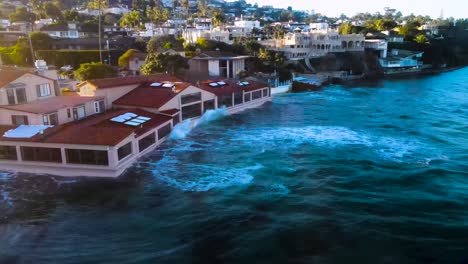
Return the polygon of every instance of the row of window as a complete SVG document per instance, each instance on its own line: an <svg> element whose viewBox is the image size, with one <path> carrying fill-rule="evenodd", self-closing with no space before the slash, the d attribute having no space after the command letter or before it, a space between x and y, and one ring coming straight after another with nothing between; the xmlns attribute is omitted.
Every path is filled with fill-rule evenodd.
<svg viewBox="0 0 468 264"><path fill-rule="evenodd" d="M27 101L26 88L24 87L19 87L15 88L11 88L7 89L7 100L9 105L20 104L26 103ZM52 89L49 83L44 83L46 84L41 84L36 86L37 92L37 96L40 97L44 97L52 95Z"/></svg>
<svg viewBox="0 0 468 264"><path fill-rule="evenodd" d="M234 105L237 105L248 102L252 100L260 99L260 98L269 96L268 95L268 89L261 89L263 90L259 90L252 92L245 93L243 99L242 96L242 92L235 92L234 95ZM231 107L233 104L232 99L232 95L224 95L218 97L218 105L221 106Z"/></svg>

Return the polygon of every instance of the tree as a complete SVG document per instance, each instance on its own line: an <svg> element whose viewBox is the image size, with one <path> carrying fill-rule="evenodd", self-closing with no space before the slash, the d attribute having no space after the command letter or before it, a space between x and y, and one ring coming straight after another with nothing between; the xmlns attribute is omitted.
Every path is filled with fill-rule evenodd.
<svg viewBox="0 0 468 264"><path fill-rule="evenodd" d="M353 28L353 27L350 22L346 22L344 23L338 28L339 34L343 35L352 34Z"/></svg>
<svg viewBox="0 0 468 264"><path fill-rule="evenodd" d="M52 46L53 40L48 34L41 32L33 32L29 34L34 51L35 50L50 50Z"/></svg>
<svg viewBox="0 0 468 264"><path fill-rule="evenodd" d="M179 3L183 10L184 16L186 19L189 15L189 0L179 0Z"/></svg>
<svg viewBox="0 0 468 264"><path fill-rule="evenodd" d="M87 8L95 10L102 10L107 8L108 6L108 1L106 0L93 0L87 4Z"/></svg>
<svg viewBox="0 0 468 264"><path fill-rule="evenodd" d="M181 47L179 43L174 37L175 36L167 35L162 35L164 36L155 37L151 38L147 45L147 52L150 53L155 53L164 48L167 42L171 43L172 47L177 47L177 48Z"/></svg>
<svg viewBox="0 0 468 264"><path fill-rule="evenodd" d="M420 34L418 35L414 38L414 42L415 42L422 45L424 44L428 44L429 42L429 40L424 34Z"/></svg>
<svg viewBox="0 0 468 264"><path fill-rule="evenodd" d="M159 53L158 54L152 53L147 56L145 63L141 68L141 72L146 75L158 72L164 72L168 71L172 74L180 73L184 69L188 67L187 60L179 55L175 55Z"/></svg>
<svg viewBox="0 0 468 264"><path fill-rule="evenodd" d="M139 11L137 11L135 10L123 15L121 19L120 24L122 26L130 27L134 28L135 27L139 24L142 19L141 15Z"/></svg>
<svg viewBox="0 0 468 264"><path fill-rule="evenodd" d="M154 8L147 8L146 11L146 15L148 19L152 22L156 24L161 24L167 21L170 17L170 13L168 9L164 8L156 7L152 7Z"/></svg>
<svg viewBox="0 0 468 264"><path fill-rule="evenodd" d="M81 64L79 68L73 72L74 76L76 80L82 81L94 79L108 78L117 76L117 72L115 68L107 64L104 64L100 62L92 62L88 63L85 63Z"/></svg>
<svg viewBox="0 0 468 264"><path fill-rule="evenodd" d="M199 38L198 38L195 44L197 48L204 49L208 48L208 42L205 38L201 37Z"/></svg>
<svg viewBox="0 0 468 264"><path fill-rule="evenodd" d="M54 4L50 2L47 2L44 7L45 15L49 18L59 20L63 19L63 15L61 10Z"/></svg>
<svg viewBox="0 0 468 264"><path fill-rule="evenodd" d="M207 4L206 0L198 0L197 3L197 16L200 17L208 17L210 12L210 11Z"/></svg>
<svg viewBox="0 0 468 264"><path fill-rule="evenodd" d="M80 17L78 12L74 10L66 10L63 15L64 15L64 19L67 21L78 21Z"/></svg>
<svg viewBox="0 0 468 264"><path fill-rule="evenodd" d="M11 22L28 22L32 23L36 20L36 16L35 14L28 11L27 10L25 7L17 7L15 11L9 15Z"/></svg>
<svg viewBox="0 0 468 264"><path fill-rule="evenodd" d="M216 11L213 13L212 22L215 27L216 27L221 25L226 22L226 18L223 12L221 11Z"/></svg>
<svg viewBox="0 0 468 264"><path fill-rule="evenodd" d="M128 67L129 63L129 60L132 55L133 54L140 51L134 49L128 49L125 53L120 56L118 60L118 65L121 67Z"/></svg>
<svg viewBox="0 0 468 264"><path fill-rule="evenodd" d="M106 25L113 25L117 23L118 23L119 19L117 15L110 13L106 13L103 18L103 23Z"/></svg>

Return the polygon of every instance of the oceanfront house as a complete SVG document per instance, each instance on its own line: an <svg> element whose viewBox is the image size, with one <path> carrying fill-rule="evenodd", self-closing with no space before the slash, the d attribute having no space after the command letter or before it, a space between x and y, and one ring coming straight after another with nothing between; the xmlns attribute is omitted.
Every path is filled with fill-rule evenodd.
<svg viewBox="0 0 468 264"><path fill-rule="evenodd" d="M365 36L361 34L354 34L342 35L338 33L338 31L330 29L328 27L316 25L314 23L314 29L307 31L296 31L285 34L283 38L279 39L273 39L260 41L267 49L282 52L288 60L294 61L309 58L323 57L329 53L354 52L364 52L364 46Z"/></svg>
<svg viewBox="0 0 468 264"><path fill-rule="evenodd" d="M138 159L165 141L175 125L183 120L199 118L208 110L224 107L231 113L258 106L271 100L270 88L265 84L253 81L210 80L194 85L165 74L156 74L148 76L139 76L93 80L86 81L78 85L79 91L77 96L51 96L46 99L39 99L21 104L0 106L0 119L5 120L0 126L0 168L8 171L69 176L117 177Z"/></svg>
<svg viewBox="0 0 468 264"><path fill-rule="evenodd" d="M247 56L237 55L232 53L219 51L206 51L192 58L189 62L189 73L201 79L216 78L238 78L240 73L245 70L245 60L249 57Z"/></svg>
<svg viewBox="0 0 468 264"><path fill-rule="evenodd" d="M417 72L422 70L423 65L422 58L424 52L420 51L413 51L396 49L392 49L388 54L386 58L381 58L379 59L381 67L383 68L385 74L389 75L394 74L413 72Z"/></svg>

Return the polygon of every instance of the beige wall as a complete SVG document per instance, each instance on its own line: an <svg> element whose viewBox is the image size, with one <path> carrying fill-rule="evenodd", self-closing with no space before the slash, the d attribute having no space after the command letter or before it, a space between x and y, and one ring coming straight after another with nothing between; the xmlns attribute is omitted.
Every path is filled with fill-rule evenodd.
<svg viewBox="0 0 468 264"><path fill-rule="evenodd" d="M38 99L42 99L51 97L55 96L54 81L49 79L32 74L27 73L9 84L14 84L21 83L25 84L26 96L28 102L34 101ZM50 85L51 95L46 97L38 97L36 85L44 84L47 83ZM7 93L5 89L0 89L0 105L8 105Z"/></svg>
<svg viewBox="0 0 468 264"><path fill-rule="evenodd" d="M180 96L182 95L200 92L202 93L202 101L211 100L211 99L215 99L217 97L215 95L211 93L201 89L194 86L190 86L180 93L175 97L165 104L158 109L161 111L163 111L171 109L181 109Z"/></svg>
<svg viewBox="0 0 468 264"><path fill-rule="evenodd" d="M24 115L28 117L28 121L30 125L43 125L43 114L37 114L18 111L6 109L0 109L0 125L12 125L12 120L11 115ZM73 107L69 107L67 108L63 108L58 110L57 112L59 124L63 124L74 121L73 116ZM94 101L84 103L85 107L86 117L96 114L94 107ZM69 119L68 117L67 109L71 109L70 110L71 115ZM53 112L49 113L46 114L55 113Z"/></svg>
<svg viewBox="0 0 468 264"><path fill-rule="evenodd" d="M79 88L80 92L79 91L80 96L91 96L104 97L105 105L106 105L106 109L110 109L112 107L112 103L119 98L126 94L130 92L139 86L138 84L129 85L104 89L100 89L96 90L96 88L92 85L88 83L85 84Z"/></svg>
<svg viewBox="0 0 468 264"><path fill-rule="evenodd" d="M12 125L12 115L24 115L28 117L28 123L32 125L42 124L42 122L41 115L37 114L23 112L5 109L0 109L0 125Z"/></svg>

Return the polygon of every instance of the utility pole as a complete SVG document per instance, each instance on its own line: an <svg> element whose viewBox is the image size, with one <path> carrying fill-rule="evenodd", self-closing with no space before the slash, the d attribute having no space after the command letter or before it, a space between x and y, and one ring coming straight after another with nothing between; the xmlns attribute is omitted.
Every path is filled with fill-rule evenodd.
<svg viewBox="0 0 468 264"><path fill-rule="evenodd" d="M30 33L26 33L26 37L27 37L29 43L31 55L33 65L35 61L34 49L33 51L33 49L32 42L30 37Z"/></svg>
<svg viewBox="0 0 468 264"><path fill-rule="evenodd" d="M102 57L101 40L101 0L98 0L98 29L99 33L98 31L99 50L100 61L102 64Z"/></svg>

